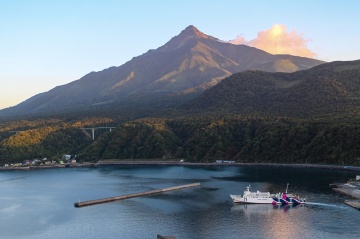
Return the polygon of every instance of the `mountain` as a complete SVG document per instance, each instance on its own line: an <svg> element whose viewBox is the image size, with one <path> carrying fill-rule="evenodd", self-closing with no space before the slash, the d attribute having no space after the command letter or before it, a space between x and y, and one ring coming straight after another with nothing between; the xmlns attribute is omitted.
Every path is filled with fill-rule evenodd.
<svg viewBox="0 0 360 239"><path fill-rule="evenodd" d="M360 115L359 107L360 105L360 60L354 61L334 62L322 64L311 69L289 73L275 73L252 70L234 74L212 88L206 91L200 96L190 101L180 108L187 113L202 113L209 112L219 114L246 114L261 113L282 116L309 117L323 115L334 115L343 116L347 114L355 114Z"/></svg>
<svg viewBox="0 0 360 239"><path fill-rule="evenodd" d="M174 37L164 45L155 50L150 50L118 67L111 67L99 72L92 72L75 81L65 85L58 86L47 92L36 95L14 107L8 108L0 111L0 116L9 116L66 111L75 110L93 106L101 108L109 104L126 105L128 101L137 102L145 102L149 99L161 99L161 97L179 95L186 97L190 95L198 94L215 85L225 78L234 73L252 69L273 72L292 72L310 68L325 62L313 59L288 55L273 55L258 49L242 45L235 45L221 41L211 36L206 35L193 26L189 26L178 35Z"/></svg>

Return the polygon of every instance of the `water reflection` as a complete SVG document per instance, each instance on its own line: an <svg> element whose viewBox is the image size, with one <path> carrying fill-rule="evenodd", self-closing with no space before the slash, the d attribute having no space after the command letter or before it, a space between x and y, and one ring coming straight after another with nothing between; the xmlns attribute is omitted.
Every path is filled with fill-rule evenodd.
<svg viewBox="0 0 360 239"><path fill-rule="evenodd" d="M262 238L278 238L282 239L295 238L300 238L302 230L307 227L307 223L301 220L301 214L296 211L304 209L305 205L285 205L253 204L240 204L236 205L233 205L231 209L232 212L242 214L247 224L254 223L258 226L256 228L262 236Z"/></svg>
<svg viewBox="0 0 360 239"><path fill-rule="evenodd" d="M244 212L245 215L258 214L271 214L274 210L279 211L287 212L290 210L294 210L306 206L304 205L281 205L263 204L234 204L231 209L231 211L240 211Z"/></svg>

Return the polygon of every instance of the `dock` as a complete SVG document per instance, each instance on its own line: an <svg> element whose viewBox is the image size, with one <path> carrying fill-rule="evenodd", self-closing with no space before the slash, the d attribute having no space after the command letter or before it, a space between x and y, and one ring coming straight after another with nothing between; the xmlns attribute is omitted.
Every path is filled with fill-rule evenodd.
<svg viewBox="0 0 360 239"><path fill-rule="evenodd" d="M166 188L154 190L143 192L118 196L100 199L74 203L74 206L79 208L80 207L90 206L100 204L112 202L117 201L138 197L151 195L161 193L177 190L183 189L187 188L200 186L200 183L191 183L193 184L189 184L177 186Z"/></svg>
<svg viewBox="0 0 360 239"><path fill-rule="evenodd" d="M335 191L339 193L341 193L350 197L354 199L352 200L345 200L344 203L345 204L358 210L360 210L360 182L358 181L350 181L346 183L338 183L330 184L329 186Z"/></svg>
<svg viewBox="0 0 360 239"><path fill-rule="evenodd" d="M344 202L345 204L354 208L358 210L360 210L360 200L345 200Z"/></svg>

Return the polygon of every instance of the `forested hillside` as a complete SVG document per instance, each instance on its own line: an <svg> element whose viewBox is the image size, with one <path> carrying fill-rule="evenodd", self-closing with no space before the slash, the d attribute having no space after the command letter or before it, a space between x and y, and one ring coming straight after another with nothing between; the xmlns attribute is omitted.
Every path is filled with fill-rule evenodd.
<svg viewBox="0 0 360 239"><path fill-rule="evenodd" d="M44 118L38 118L40 119L22 120L18 120L2 123L0 129L0 162L5 163L18 162L24 160L43 158L61 159L63 154L80 154L88 145L92 143L91 132L81 128L91 127L95 127L99 125L112 125L114 120L107 118L85 118L81 121L64 121L64 119Z"/></svg>
<svg viewBox="0 0 360 239"><path fill-rule="evenodd" d="M274 73L258 71L250 71L234 74L196 98L183 105L181 108L184 112L193 114L199 112L202 114L206 113L217 114L243 114L260 113L281 116L307 118L315 118L326 115L332 117L351 114L358 114L360 103L360 61L354 61L352 62L334 62L321 65L309 70L290 73Z"/></svg>
<svg viewBox="0 0 360 239"><path fill-rule="evenodd" d="M249 117L235 116L227 118L189 118L167 120L161 119L151 119L128 122L121 125L113 132L104 134L98 140L88 147L82 156L85 160L112 159L184 158L188 161L197 162L212 162L217 159L230 159L239 162L269 162L341 164L347 164L360 165L360 125L352 123L331 123L324 121L315 122L282 118L262 117Z"/></svg>
<svg viewBox="0 0 360 239"><path fill-rule="evenodd" d="M207 116L166 119L162 118L144 119L124 122L111 132L107 130L97 131L95 142L91 138L91 132L80 129L81 123L67 124L48 126L39 125L38 127L9 135L8 131L1 133L0 154L2 163L16 162L21 160L48 157L46 158L60 159L63 154L73 154L83 161L90 161L94 162L100 159L166 159L183 158L187 161L194 162L212 162L217 159L229 159L241 162L319 163L348 165L360 165L360 124L350 118L338 119L301 120L292 118L286 118L255 115L241 116L216 117Z"/></svg>

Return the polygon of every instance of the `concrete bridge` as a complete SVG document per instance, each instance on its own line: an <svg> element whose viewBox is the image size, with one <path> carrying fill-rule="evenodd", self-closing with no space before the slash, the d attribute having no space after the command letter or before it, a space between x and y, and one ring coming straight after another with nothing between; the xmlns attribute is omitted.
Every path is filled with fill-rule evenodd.
<svg viewBox="0 0 360 239"><path fill-rule="evenodd" d="M109 129L111 133L112 129L117 128L115 127L87 127L85 128L80 128L83 130L91 130L92 134L92 140L96 139L95 138L95 130L100 129ZM19 131L12 130L14 131L9 131L10 134L16 134L24 131L26 130L17 130Z"/></svg>
<svg viewBox="0 0 360 239"><path fill-rule="evenodd" d="M88 127L86 128L82 128L80 129L87 130L91 130L92 132L92 140L96 139L95 138L95 130L100 129L109 129L111 133L112 129L117 128L115 127Z"/></svg>

